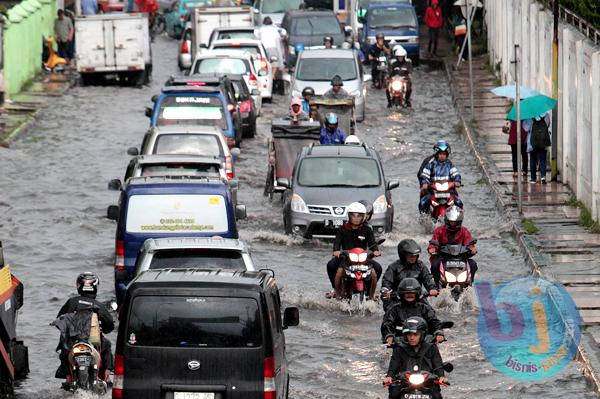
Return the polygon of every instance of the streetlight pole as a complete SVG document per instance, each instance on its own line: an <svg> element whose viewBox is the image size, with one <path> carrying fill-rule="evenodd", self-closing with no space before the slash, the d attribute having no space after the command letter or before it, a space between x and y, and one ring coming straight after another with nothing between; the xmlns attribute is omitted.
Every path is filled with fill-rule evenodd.
<svg viewBox="0 0 600 399"><path fill-rule="evenodd" d="M558 65L559 49L558 36L559 14L559 0L553 0L553 7L554 20L553 33L552 64L552 94L554 99L558 100L559 81L558 80ZM551 180L556 181L558 176L557 157L558 159L558 139L557 135L558 129L558 110L556 109L552 111L552 130L551 153Z"/></svg>
<svg viewBox="0 0 600 399"><path fill-rule="evenodd" d="M472 61L472 56L471 33L471 0L466 0L467 22L467 40L468 52L469 74L470 98L471 119L474 119L475 115L474 114L474 103L473 84ZM475 5L475 10L476 8L477 2Z"/></svg>
<svg viewBox="0 0 600 399"><path fill-rule="evenodd" d="M521 137L521 129L520 106L520 94L519 71L519 44L514 44L514 53L515 75L516 97L515 101L516 111L516 118L517 152L517 168L518 174L517 178L518 194L517 202L518 204L518 212L522 215L522 159L521 150L522 146Z"/></svg>

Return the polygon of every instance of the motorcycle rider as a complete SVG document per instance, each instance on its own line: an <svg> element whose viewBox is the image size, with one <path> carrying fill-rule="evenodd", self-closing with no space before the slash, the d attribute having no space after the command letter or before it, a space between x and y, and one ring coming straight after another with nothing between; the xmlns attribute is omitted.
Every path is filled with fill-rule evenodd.
<svg viewBox="0 0 600 399"><path fill-rule="evenodd" d="M302 91L302 108L304 113L308 115L310 115L310 102L314 96L315 92L313 88L309 86L306 86Z"/></svg>
<svg viewBox="0 0 600 399"><path fill-rule="evenodd" d="M397 291L400 302L393 305L385 313L381 327L381 331L383 340L388 346L393 344L397 326L402 326L408 318L417 316L422 318L426 321L429 328L428 334L433 335L437 343L444 342L444 335L441 329L441 321L437 318L434 310L428 302L419 300L421 296L421 284L414 278L409 277L402 280L399 285Z"/></svg>
<svg viewBox="0 0 600 399"><path fill-rule="evenodd" d="M371 64L371 73L373 81L373 87L375 87L375 83L378 79L377 60L381 55L390 56L391 50L389 46L385 41L385 35L382 33L377 33L376 38L376 42L370 48L368 52L368 59Z"/></svg>
<svg viewBox="0 0 600 399"><path fill-rule="evenodd" d="M411 78L412 68L413 70L412 61L407 56L407 51L400 45L394 46L394 59L390 63L390 77L398 75L406 79L406 91L404 100L407 106L411 107L412 82ZM386 87L386 95L388 102L388 108L392 107L390 90ZM406 72L402 70L406 68Z"/></svg>
<svg viewBox="0 0 600 399"><path fill-rule="evenodd" d="M294 97L291 102L290 105L289 117L293 122L304 121L308 120L308 115L304 113L302 106L302 100L296 97Z"/></svg>
<svg viewBox="0 0 600 399"><path fill-rule="evenodd" d="M382 280L382 297L385 311L398 298L392 298L392 294L396 292L401 282L407 278L414 278L427 290L430 296L437 296L438 292L437 287L431 274L427 267L419 258L421 251L421 247L412 239L405 239L399 242L397 247L399 259L388 266Z"/></svg>
<svg viewBox="0 0 600 399"><path fill-rule="evenodd" d="M332 37L328 36L325 36L323 39L323 44L326 49L334 48L333 47L334 41Z"/></svg>
<svg viewBox="0 0 600 399"><path fill-rule="evenodd" d="M467 228L462 226L464 213L462 209L455 205L447 209L444 219L444 224L436 228L433 233L432 238L428 247L428 251L430 255L431 269L431 273L435 281L436 287L439 287L440 273L440 265L442 258L438 253L440 245L449 244L458 244L468 246L472 256L477 253L476 247L473 242L473 238L470 232ZM471 282L473 282L475 274L478 268L477 263L469 257L468 262L471 272Z"/></svg>
<svg viewBox="0 0 600 399"><path fill-rule="evenodd" d="M320 144L325 145L329 145L344 144L347 137L345 133L338 128L338 118L336 114L332 113L328 113L325 117L325 126L321 129L320 134Z"/></svg>
<svg viewBox="0 0 600 399"><path fill-rule="evenodd" d="M421 190L420 195L419 209L421 213L428 213L431 202L431 197L430 184L439 181L449 181L454 183L454 188L452 189L454 193L454 203L458 206L462 208L463 204L459 197L456 188L460 187L461 183L461 176L458 170L449 159L451 152L450 145L444 140L438 140L433 147L435 155L435 159L424 167L420 177Z"/></svg>
<svg viewBox="0 0 600 399"><path fill-rule="evenodd" d="M372 227L364 223L364 219L367 212L365 206L356 201L348 206L347 211L348 217L348 221L338 228L333 245L333 258L327 263L327 272L335 292L336 298L341 299L343 295L342 288L345 259L341 257L341 251L356 248L371 249L375 257L380 256L381 254L375 241ZM371 277L371 286L369 290L369 298L374 299L375 292L378 279L375 267L376 261L373 265L373 269Z"/></svg>
<svg viewBox="0 0 600 399"><path fill-rule="evenodd" d="M349 97L348 93L343 87L343 80L340 75L335 75L331 80L331 88L324 95L325 98L338 99L345 99Z"/></svg>
<svg viewBox="0 0 600 399"><path fill-rule="evenodd" d="M366 224L369 222L373 215L374 209L372 204L365 200L363 200L357 201L366 207L366 212L364 222ZM370 223L369 226L371 226Z"/></svg>
<svg viewBox="0 0 600 399"><path fill-rule="evenodd" d="M398 377L399 373L410 370L414 370L414 366L418 366L419 370L432 372L439 377L439 383L447 383L448 381L444 374L442 359L437 344L426 342L424 339L428 329L427 322L420 317L411 317L404 322L403 330L404 340L394 348L387 373L383 381L384 385L389 385L393 383ZM398 399L402 397L402 393L403 387L396 385L391 385L389 391L389 399ZM430 387L433 399L442 399L440 388L435 383Z"/></svg>
<svg viewBox="0 0 600 399"><path fill-rule="evenodd" d="M104 304L96 300L99 283L99 278L95 273L89 272L80 273L76 280L76 284L79 295L71 298L64 304L58 313L57 318L63 315L83 310L87 310L91 309L97 313L101 328L102 333L101 338L101 361L106 374L100 377L107 381L110 370L113 370L113 358L111 350L111 342L104 336L114 330L114 322L112 316ZM59 356L61 363L56 372L55 377L60 379L69 378L68 369L68 350L65 350L59 343L60 352Z"/></svg>

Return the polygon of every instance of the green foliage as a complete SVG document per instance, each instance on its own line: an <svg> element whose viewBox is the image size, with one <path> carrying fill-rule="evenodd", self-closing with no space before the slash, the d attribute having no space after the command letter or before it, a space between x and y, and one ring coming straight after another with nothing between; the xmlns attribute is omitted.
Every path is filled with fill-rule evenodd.
<svg viewBox="0 0 600 399"><path fill-rule="evenodd" d="M594 25L598 29L600 29L600 2L597 0L560 0L560 5L570 10L575 13L582 18L587 21Z"/></svg>
<svg viewBox="0 0 600 399"><path fill-rule="evenodd" d="M600 234L600 225L593 217L591 213L587 207L580 201L575 197L571 197L570 199L565 201L563 204L569 206L575 207L580 209L580 213L578 221L578 224L587 228L594 234Z"/></svg>
<svg viewBox="0 0 600 399"><path fill-rule="evenodd" d="M522 226L526 234L535 234L539 232L539 229L535 224L532 219L526 218L525 217L522 221Z"/></svg>

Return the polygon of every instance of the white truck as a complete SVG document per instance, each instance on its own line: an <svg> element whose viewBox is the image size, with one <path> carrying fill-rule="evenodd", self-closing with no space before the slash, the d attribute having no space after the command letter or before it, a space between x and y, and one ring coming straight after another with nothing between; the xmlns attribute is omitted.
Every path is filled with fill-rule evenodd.
<svg viewBox="0 0 600 399"><path fill-rule="evenodd" d="M192 47L192 58L195 58L196 54L203 49L207 48L211 34L215 28L240 27L252 27L254 24L254 8L249 6L235 7L209 7L199 6L190 10L191 17L192 37L191 43Z"/></svg>
<svg viewBox="0 0 600 399"><path fill-rule="evenodd" d="M75 28L77 63L77 68L84 84L92 83L96 78L108 75L117 75L120 80L129 82L136 85L142 85L149 82L152 69L152 62L148 18L147 14L139 13L111 13L102 15L80 16L75 19Z"/></svg>

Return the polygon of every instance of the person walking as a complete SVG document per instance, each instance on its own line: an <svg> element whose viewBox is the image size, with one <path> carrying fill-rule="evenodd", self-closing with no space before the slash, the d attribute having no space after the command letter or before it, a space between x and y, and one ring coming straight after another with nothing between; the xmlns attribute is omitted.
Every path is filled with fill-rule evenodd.
<svg viewBox="0 0 600 399"><path fill-rule="evenodd" d="M65 58L69 62L73 58L73 54L72 50L71 45L74 35L74 28L70 18L66 17L63 9L59 9L57 13L57 18L54 24L54 33L58 48L58 53L60 57Z"/></svg>
<svg viewBox="0 0 600 399"><path fill-rule="evenodd" d="M508 143L511 148L513 178L518 178L518 164L517 141L517 125L516 121L507 121L502 130L503 133L508 134ZM527 137L528 133L525 129L523 124L521 124L521 150L522 170L522 174L525 178L528 173L528 164Z"/></svg>
<svg viewBox="0 0 600 399"><path fill-rule="evenodd" d="M530 158L530 183L534 185L537 181L536 175L538 161L540 167L541 183L546 185L547 153L546 148L551 146L551 122L550 111L531 119L523 121L523 124L528 133L527 138L527 148Z"/></svg>
<svg viewBox="0 0 600 399"><path fill-rule="evenodd" d="M431 4L427 7L425 17L425 22L428 28L429 32L428 54L437 56L437 50L439 34L443 24L443 20L441 8L439 6L439 0L431 0ZM432 45L433 47L433 54L432 51Z"/></svg>

